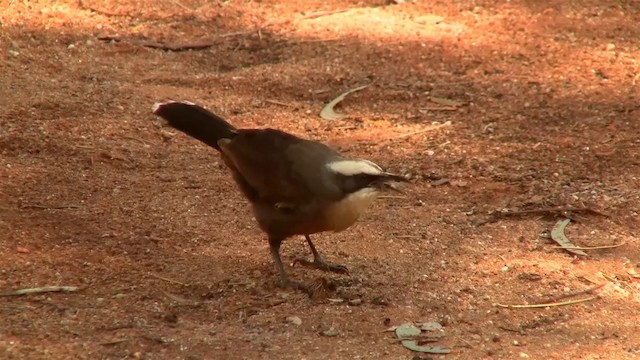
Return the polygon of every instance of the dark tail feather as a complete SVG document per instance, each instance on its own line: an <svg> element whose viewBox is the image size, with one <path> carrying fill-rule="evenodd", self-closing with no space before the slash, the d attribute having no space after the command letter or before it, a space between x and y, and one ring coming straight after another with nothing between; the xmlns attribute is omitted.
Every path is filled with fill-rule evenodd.
<svg viewBox="0 0 640 360"><path fill-rule="evenodd" d="M237 135L236 129L230 124L223 119L203 108L195 104L186 102L176 102L158 103L153 106L153 113L168 121L168 124L178 130L196 139L197 139L214 148L220 150L218 143L219 139L231 139Z"/></svg>

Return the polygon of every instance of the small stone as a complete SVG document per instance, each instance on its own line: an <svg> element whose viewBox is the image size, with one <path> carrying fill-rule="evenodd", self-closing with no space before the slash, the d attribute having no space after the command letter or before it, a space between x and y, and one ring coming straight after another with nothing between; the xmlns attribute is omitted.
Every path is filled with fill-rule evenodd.
<svg viewBox="0 0 640 360"><path fill-rule="evenodd" d="M606 49L607 51L611 51L615 50L616 47L615 44L611 43L609 43L606 45Z"/></svg>
<svg viewBox="0 0 640 360"><path fill-rule="evenodd" d="M330 337L334 337L339 335L338 331L335 328L331 327L327 329L320 332L321 335L324 336Z"/></svg>
<svg viewBox="0 0 640 360"><path fill-rule="evenodd" d="M361 305L363 301L359 298L355 299L353 299L348 301L348 304L354 306Z"/></svg>
<svg viewBox="0 0 640 360"><path fill-rule="evenodd" d="M520 354L519 352L519 357L522 358L529 358L529 355L523 352L521 352Z"/></svg>
<svg viewBox="0 0 640 360"><path fill-rule="evenodd" d="M300 326L302 323L302 321L300 317L294 316L290 316L285 319L288 321L288 322L297 326Z"/></svg>

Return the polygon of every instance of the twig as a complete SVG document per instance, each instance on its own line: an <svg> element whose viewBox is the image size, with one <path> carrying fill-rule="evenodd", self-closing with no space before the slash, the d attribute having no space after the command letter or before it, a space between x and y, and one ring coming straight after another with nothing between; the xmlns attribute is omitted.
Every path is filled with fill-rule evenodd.
<svg viewBox="0 0 640 360"><path fill-rule="evenodd" d="M606 283L603 283L596 286L591 287L586 289L568 292L557 296L549 297L538 300L536 303L553 303L566 298L581 295L593 293L595 291L600 289L606 285Z"/></svg>
<svg viewBox="0 0 640 360"><path fill-rule="evenodd" d="M396 237L402 239L415 238L419 238L419 236L417 235L400 235Z"/></svg>
<svg viewBox="0 0 640 360"><path fill-rule="evenodd" d="M194 10L186 6L179 1L177 0L169 0L172 2L182 8L190 12L193 12Z"/></svg>
<svg viewBox="0 0 640 360"><path fill-rule="evenodd" d="M107 35L98 37L98 40L103 41L126 42L137 46L141 46L154 49L177 52L192 50L202 50L210 48L217 44L219 38L223 38L237 36L243 36L257 33L262 40L262 31L263 31L275 25L280 25L292 22L296 20L301 20L312 19L345 12L352 9L342 9L340 10L328 11L309 14L297 19L287 19L270 22L259 28L247 31L232 32L224 34L217 35L215 39L200 42L188 43L162 43L151 41L133 39L129 40L116 36ZM128 16L130 15L108 14L103 11L99 11L85 6L81 3L81 6L89 10L103 13L114 16ZM176 0L171 0L172 2L190 11L193 11L180 3Z"/></svg>
<svg viewBox="0 0 640 360"><path fill-rule="evenodd" d="M165 291L162 291L165 295L180 305L186 306L197 307L201 305L201 303L195 301L191 301Z"/></svg>
<svg viewBox="0 0 640 360"><path fill-rule="evenodd" d="M440 124L431 126L427 128L396 136L389 139L387 140L394 140L401 139L405 138L424 133L435 130L452 125L451 121L447 121L444 123Z"/></svg>
<svg viewBox="0 0 640 360"><path fill-rule="evenodd" d="M145 141L139 138L133 137L134 136L130 136L124 135L123 138L140 142L141 143L146 146L149 146L149 144Z"/></svg>
<svg viewBox="0 0 640 360"><path fill-rule="evenodd" d="M83 1L79 1L79 7L84 10L90 11L99 14L111 17L131 17L131 15L125 13L125 14L121 13L113 12L106 10L98 9L85 4L84 3Z"/></svg>
<svg viewBox="0 0 640 360"><path fill-rule="evenodd" d="M538 304L522 305L516 305L502 304L496 303L495 306L505 308L539 308L554 307L571 305L590 301L599 297L597 296L592 296L592 297L561 302L549 303Z"/></svg>
<svg viewBox="0 0 640 360"><path fill-rule="evenodd" d="M303 20L316 19L321 17L333 15L350 11L352 9L337 9L339 10L321 11L309 14L297 19L298 20Z"/></svg>
<svg viewBox="0 0 640 360"><path fill-rule="evenodd" d="M569 246L555 246L551 248L554 248L562 249L581 250L592 250L605 249L616 248L622 246L626 244L626 242L622 242L622 243L610 245L606 245L589 247Z"/></svg>
<svg viewBox="0 0 640 360"><path fill-rule="evenodd" d="M294 107L296 106L288 103L277 101L278 100L265 99L264 102L273 104L288 107Z"/></svg>
<svg viewBox="0 0 640 360"><path fill-rule="evenodd" d="M188 285L179 281L168 278L152 273L150 273L151 276L164 281L172 283L177 284L184 286L186 286Z"/></svg>
<svg viewBox="0 0 640 360"><path fill-rule="evenodd" d="M31 208L36 209L43 209L47 210L54 209L79 209L82 207L79 205L72 205L74 204L66 205L58 205L48 206L33 204L21 204L19 209L27 209Z"/></svg>
<svg viewBox="0 0 640 360"><path fill-rule="evenodd" d="M146 334L144 335L140 335L140 337L145 339L149 340L162 344L166 344L170 343L170 341L163 338L163 337L155 335L150 335Z"/></svg>
<svg viewBox="0 0 640 360"><path fill-rule="evenodd" d="M161 50L178 52L192 50L200 50L207 49L217 44L217 40L212 40L199 42L174 44L168 43L160 43L152 41L138 40L133 39L129 40L125 39L115 36L105 35L107 36L99 36L97 40L104 41L125 42L129 43L133 45L141 46Z"/></svg>
<svg viewBox="0 0 640 360"><path fill-rule="evenodd" d="M325 42L329 42L341 40L340 38L328 38L324 39L320 38L321 39L307 39L292 41L288 44L294 45L299 44L312 43Z"/></svg>
<svg viewBox="0 0 640 360"><path fill-rule="evenodd" d="M602 216L609 217L609 215L592 208L586 207L574 207L569 206L565 207L548 207L536 209L517 210L509 210L497 211L492 214L499 216L512 216L528 214L551 213L574 212L586 212Z"/></svg>
<svg viewBox="0 0 640 360"><path fill-rule="evenodd" d="M111 341L107 341L105 342L99 343L99 345L106 346L114 345L128 341L128 339L127 338L124 338L120 339L116 339Z"/></svg>
<svg viewBox="0 0 640 360"><path fill-rule="evenodd" d="M28 288L10 291L0 293L0 296L14 296L34 294L42 293L55 292L72 292L80 290L78 287L70 286L45 286L47 287Z"/></svg>
<svg viewBox="0 0 640 360"><path fill-rule="evenodd" d="M402 196L386 195L382 195L377 197L380 199L407 199L407 196Z"/></svg>
<svg viewBox="0 0 640 360"><path fill-rule="evenodd" d="M432 106L429 106L425 107L418 109L419 112L424 114L430 111L456 111L460 108L459 107L449 106L440 107Z"/></svg>

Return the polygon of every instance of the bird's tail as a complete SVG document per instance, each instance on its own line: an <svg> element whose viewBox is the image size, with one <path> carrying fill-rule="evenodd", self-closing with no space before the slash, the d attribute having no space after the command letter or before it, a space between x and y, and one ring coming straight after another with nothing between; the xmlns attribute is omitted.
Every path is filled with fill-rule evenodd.
<svg viewBox="0 0 640 360"><path fill-rule="evenodd" d="M158 116L168 121L168 124L178 130L196 139L197 139L214 148L220 150L218 141L222 139L231 139L237 135L237 130L233 126L223 119L203 108L195 104L185 101L180 102L176 102L156 103L153 107L153 113Z"/></svg>

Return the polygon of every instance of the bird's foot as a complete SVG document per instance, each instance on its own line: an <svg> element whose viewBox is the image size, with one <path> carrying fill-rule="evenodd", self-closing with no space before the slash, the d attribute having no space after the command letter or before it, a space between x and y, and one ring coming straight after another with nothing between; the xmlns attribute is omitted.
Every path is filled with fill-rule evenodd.
<svg viewBox="0 0 640 360"><path fill-rule="evenodd" d="M305 258L298 258L294 261L293 265L299 264L308 267L319 269L324 271L328 271L343 274L350 274L346 266L339 264L334 264L326 262L321 258L316 257L313 261L310 261Z"/></svg>

